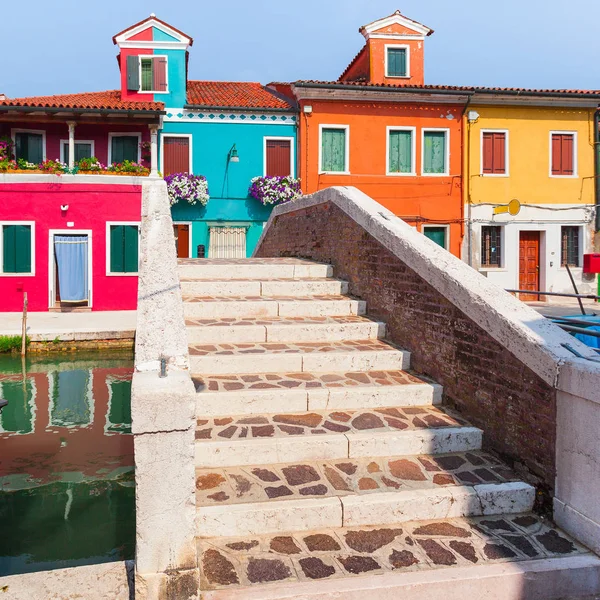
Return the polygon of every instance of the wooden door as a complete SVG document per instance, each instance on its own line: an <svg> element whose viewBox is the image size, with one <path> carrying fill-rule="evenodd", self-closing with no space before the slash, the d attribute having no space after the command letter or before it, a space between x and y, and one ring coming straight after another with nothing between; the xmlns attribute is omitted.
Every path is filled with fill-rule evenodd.
<svg viewBox="0 0 600 600"><path fill-rule="evenodd" d="M519 259L519 289L524 290L539 291L540 281L540 231L521 231L520 236ZM534 294L520 294L521 301L536 301L544 298Z"/></svg>
<svg viewBox="0 0 600 600"><path fill-rule="evenodd" d="M187 137L175 137L163 136L163 176L167 176L176 173L190 173L189 148L190 139Z"/></svg>
<svg viewBox="0 0 600 600"><path fill-rule="evenodd" d="M174 229L175 241L177 252L177 258L189 258L189 249L190 233L188 224L174 224Z"/></svg>

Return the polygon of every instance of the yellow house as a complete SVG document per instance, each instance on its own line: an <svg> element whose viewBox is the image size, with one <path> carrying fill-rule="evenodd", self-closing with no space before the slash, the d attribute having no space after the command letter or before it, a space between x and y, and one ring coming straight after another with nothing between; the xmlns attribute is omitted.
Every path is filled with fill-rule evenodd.
<svg viewBox="0 0 600 600"><path fill-rule="evenodd" d="M463 245L463 259L505 289L573 292L566 265L570 267L580 292L595 293L595 277L582 273L583 254L593 251L595 205L597 201L594 150L598 135L596 115L600 95L593 92L544 92L513 90L480 90L475 92L465 112L463 133L464 187L466 229ZM536 295L520 294L522 300L538 300Z"/></svg>

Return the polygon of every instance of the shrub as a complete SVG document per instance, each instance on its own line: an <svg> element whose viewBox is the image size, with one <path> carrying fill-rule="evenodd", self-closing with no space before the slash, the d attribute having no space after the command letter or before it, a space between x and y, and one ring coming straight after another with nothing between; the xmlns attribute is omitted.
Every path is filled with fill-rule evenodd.
<svg viewBox="0 0 600 600"><path fill-rule="evenodd" d="M0 353L4 353L22 349L21 348L22 342L22 336L10 336L0 335ZM30 338L26 336L26 344L28 345L30 342Z"/></svg>

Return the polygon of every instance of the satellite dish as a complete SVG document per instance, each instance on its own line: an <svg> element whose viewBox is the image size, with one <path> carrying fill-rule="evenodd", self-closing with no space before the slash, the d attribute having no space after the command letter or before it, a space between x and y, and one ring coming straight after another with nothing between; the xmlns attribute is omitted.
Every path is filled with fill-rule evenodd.
<svg viewBox="0 0 600 600"><path fill-rule="evenodd" d="M519 200L517 199L513 199L509 202L508 207L508 212L511 216L515 216L518 215L521 209L521 204Z"/></svg>

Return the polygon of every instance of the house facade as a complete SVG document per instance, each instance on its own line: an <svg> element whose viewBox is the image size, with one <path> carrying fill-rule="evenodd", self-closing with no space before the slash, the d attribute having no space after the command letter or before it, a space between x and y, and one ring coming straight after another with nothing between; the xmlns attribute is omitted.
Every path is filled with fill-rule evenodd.
<svg viewBox="0 0 600 600"><path fill-rule="evenodd" d="M150 84L150 67L147 68L148 87L162 87L163 92L154 91L154 98L166 105L160 136L159 170L165 176L183 172L207 177L210 199L206 206L179 201L172 208L178 257L250 257L271 211L248 193L252 178L265 175L296 176L296 110L292 102L258 83L248 82L217 82L187 80L188 53L193 40L154 17L150 18L115 36L114 41L120 47L120 65L127 63L130 73L122 78L123 96L132 99L146 98L138 91L145 64L151 62L153 71L160 70L159 84Z"/></svg>
<svg viewBox="0 0 600 600"><path fill-rule="evenodd" d="M595 116L599 98L596 93L569 91L540 92L523 90L481 90L474 93L465 121L465 167L468 184L464 186L467 227L463 250L463 259L496 283L507 289L574 293L567 264L580 293L596 293L595 276L583 273L583 255L594 251L596 186L595 167L597 124ZM524 300L538 300L537 295L524 293L519 296ZM512 201L511 211L506 210Z"/></svg>

